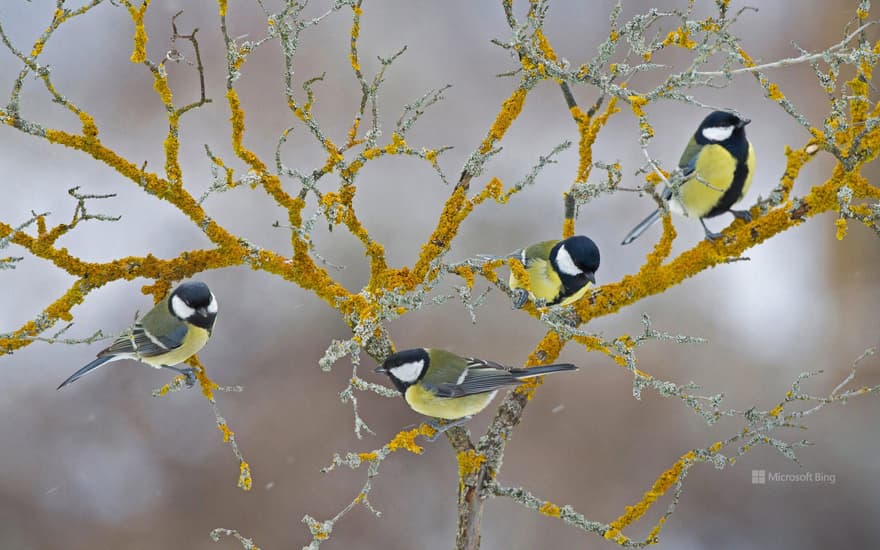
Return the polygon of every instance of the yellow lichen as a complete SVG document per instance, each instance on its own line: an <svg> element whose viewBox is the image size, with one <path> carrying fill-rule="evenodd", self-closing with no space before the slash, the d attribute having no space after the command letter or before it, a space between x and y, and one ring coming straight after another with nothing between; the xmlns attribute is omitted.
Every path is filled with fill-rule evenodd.
<svg viewBox="0 0 880 550"><path fill-rule="evenodd" d="M497 141L501 140L504 135L511 125L521 112L527 95L527 90L523 89L517 89L503 102L502 107L491 127L486 137L481 144L479 151L483 154L488 153L493 147Z"/></svg>
<svg viewBox="0 0 880 550"><path fill-rule="evenodd" d="M503 192L503 183L497 178L492 178L486 185L483 190L472 199L472 204L476 205L480 204L490 197L500 204L506 203L511 192L506 195Z"/></svg>
<svg viewBox="0 0 880 550"><path fill-rule="evenodd" d="M863 123L867 118L870 106L868 95L869 83L870 75L865 75L865 71L864 67L857 76L847 82L847 85L851 91L849 98L849 103L850 119L854 126Z"/></svg>
<svg viewBox="0 0 880 550"><path fill-rule="evenodd" d="M424 449L415 443L415 438L421 436L430 438L435 435L436 431L433 427L423 423L416 428L399 432L386 446L391 453L403 449L415 454L421 454Z"/></svg>
<svg viewBox="0 0 880 550"><path fill-rule="evenodd" d="M448 248L456 234L462 221L467 217L473 208L473 204L467 199L465 186L458 186L446 202L435 229L426 243L422 246L419 257L412 269L414 280L418 281L423 280L428 273L431 263Z"/></svg>
<svg viewBox="0 0 880 550"><path fill-rule="evenodd" d="M638 117L644 116L644 112L641 108L649 102L646 96L633 94L628 96L627 97L633 111Z"/></svg>
<svg viewBox="0 0 880 550"><path fill-rule="evenodd" d="M534 365L549 364L556 360L561 352L564 342L557 332L553 331L548 331L542 339L536 346L527 360L527 364Z"/></svg>
<svg viewBox="0 0 880 550"><path fill-rule="evenodd" d="M654 544L658 542L658 536L664 525L666 520L666 516L659 518L657 522L652 528L649 532L646 538L646 541L651 544Z"/></svg>
<svg viewBox="0 0 880 550"><path fill-rule="evenodd" d="M543 505L539 509L540 513L546 516L553 517L557 517L557 518L561 516L561 508L558 506L546 500Z"/></svg>
<svg viewBox="0 0 880 550"><path fill-rule="evenodd" d="M778 85L774 84L775 83L770 83L767 90L768 96L771 99L775 101L782 101L785 97L779 89Z"/></svg>
<svg viewBox="0 0 880 550"><path fill-rule="evenodd" d="M45 46L45 42L42 38L37 40L34 44L30 54L31 58L35 59L40 55L42 51Z"/></svg>
<svg viewBox="0 0 880 550"><path fill-rule="evenodd" d="M486 461L486 457L482 454L478 453L472 449L457 453L456 457L458 462L459 480L462 481L469 476L477 474L480 470L482 466Z"/></svg>
<svg viewBox="0 0 880 550"><path fill-rule="evenodd" d="M508 263L511 273L519 287L529 291L530 289L530 279L527 271L521 261L517 258L509 258Z"/></svg>
<svg viewBox="0 0 880 550"><path fill-rule="evenodd" d="M836 232L836 236L837 240L843 240L847 233L847 222L846 218L841 217L835 220Z"/></svg>
<svg viewBox="0 0 880 550"><path fill-rule="evenodd" d="M625 537L620 531L644 515L658 498L662 496L676 483L680 480L683 473L693 462L696 456L695 451L690 451L682 456L674 465L659 476L650 490L646 492L641 500L634 505L625 507L625 513L609 524L610 528L603 536L620 544Z"/></svg>
<svg viewBox="0 0 880 550"><path fill-rule="evenodd" d="M647 121L644 109L643 108L648 102L647 97L640 95L629 95L628 99L632 111L639 120L639 127L643 134L650 136L654 136L654 130Z"/></svg>
<svg viewBox="0 0 880 550"><path fill-rule="evenodd" d="M738 50L739 55L742 57L744 66L747 67L754 67L755 65L754 61L748 53L744 49L740 48Z"/></svg>
<svg viewBox="0 0 880 550"><path fill-rule="evenodd" d="M575 234L575 220L572 218L564 218L563 224L562 235L563 239L569 238Z"/></svg>
<svg viewBox="0 0 880 550"><path fill-rule="evenodd" d="M541 29L537 29L535 33L535 39L537 43L539 48L547 59L554 61L557 61L557 57L552 47Z"/></svg>
<svg viewBox="0 0 880 550"><path fill-rule="evenodd" d="M197 356L193 356L187 361L189 365L193 366L197 380L199 381L202 392L206 399L213 400L213 390L218 389L219 385L208 377L207 376L204 369L198 361Z"/></svg>
<svg viewBox="0 0 880 550"><path fill-rule="evenodd" d="M331 172L337 164L343 161L343 156L339 150L334 147L328 150L328 156L326 161L324 165L321 169L322 172L327 173Z"/></svg>
<svg viewBox="0 0 880 550"><path fill-rule="evenodd" d="M144 0L139 8L134 7L130 2L126 2L126 6L135 25L135 30L133 38L133 51L130 58L131 62L138 64L143 63L146 59L146 46L148 39L144 24L144 17L151 0Z"/></svg>
<svg viewBox="0 0 880 550"><path fill-rule="evenodd" d="M465 280L465 284L469 289L473 289L475 281L475 275L474 270L467 266L461 266L456 268L455 272Z"/></svg>
<svg viewBox="0 0 880 550"><path fill-rule="evenodd" d="M360 30L359 20L362 13L362 8L357 5L352 5L353 15L354 13L352 26L350 32L350 53L349 57L350 63L354 71L359 74L361 70L357 56L357 42Z"/></svg>
<svg viewBox="0 0 880 550"><path fill-rule="evenodd" d="M404 152L410 150L410 149L406 142L402 136L396 132L392 132L392 138L391 143L388 144L384 150L387 154L392 154Z"/></svg>
<svg viewBox="0 0 880 550"><path fill-rule="evenodd" d="M575 182L587 182L592 166L592 147L596 140L600 131L611 115L619 111L616 106L617 102L617 96L611 98L605 110L598 116L593 119L584 112L577 106L572 107L571 114L577 125L579 136L579 163ZM645 100L640 96L630 96L638 98L637 102ZM642 102L639 106L635 107L640 109Z"/></svg>
<svg viewBox="0 0 880 550"><path fill-rule="evenodd" d="M565 341L553 330L547 332L542 339L534 349L527 360L526 365L533 366L549 364L557 359L565 343ZM528 379L514 389L515 393L522 395L528 400L532 399L536 390L543 382L543 376Z"/></svg>
<svg viewBox="0 0 880 550"><path fill-rule="evenodd" d="M347 138L346 147L349 148L353 147L362 141L356 138L361 119L362 118L358 115L353 121L351 126L347 134Z"/></svg>
<svg viewBox="0 0 880 550"><path fill-rule="evenodd" d="M598 351L602 353L610 355L612 351L601 339L595 336L587 335L575 335L571 338L584 347L586 351Z"/></svg>
<svg viewBox="0 0 880 550"><path fill-rule="evenodd" d="M688 49L694 49L698 44L690 38L688 30L682 26L677 29L669 32L662 43L662 46L674 45Z"/></svg>
<svg viewBox="0 0 880 550"><path fill-rule="evenodd" d="M238 480L238 487L246 491L251 490L253 482L249 465L246 461L242 460L240 462L240 474Z"/></svg>
<svg viewBox="0 0 880 550"><path fill-rule="evenodd" d="M721 25L711 17L709 17L702 21L700 27L701 31L712 32L717 32L721 30Z"/></svg>
<svg viewBox="0 0 880 550"><path fill-rule="evenodd" d="M223 435L223 442L229 442L231 437L234 435L234 432L230 429L226 423L218 423L217 426Z"/></svg>

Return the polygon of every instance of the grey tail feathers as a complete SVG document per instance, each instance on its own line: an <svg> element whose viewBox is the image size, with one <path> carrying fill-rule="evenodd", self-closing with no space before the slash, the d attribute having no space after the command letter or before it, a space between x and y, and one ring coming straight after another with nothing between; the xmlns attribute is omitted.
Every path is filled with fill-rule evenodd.
<svg viewBox="0 0 880 550"><path fill-rule="evenodd" d="M58 386L58 390L65 386L70 384L108 362L115 359L119 359L122 357L111 355L106 355L97 358L78 370L74 373Z"/></svg>
<svg viewBox="0 0 880 550"><path fill-rule="evenodd" d="M623 245L627 245L634 241L661 218L661 213L660 209L657 209L633 228L621 243Z"/></svg>
<svg viewBox="0 0 880 550"><path fill-rule="evenodd" d="M574 371L578 370L578 367L572 364L563 363L565 364L556 364L536 366L525 368L513 368L509 370L510 374L511 374L518 379L523 380L538 376L567 371Z"/></svg>

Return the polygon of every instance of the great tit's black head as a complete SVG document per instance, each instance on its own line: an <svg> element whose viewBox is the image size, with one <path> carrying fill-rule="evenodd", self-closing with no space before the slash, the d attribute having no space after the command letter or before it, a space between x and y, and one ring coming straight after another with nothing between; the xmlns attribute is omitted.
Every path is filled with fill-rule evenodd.
<svg viewBox="0 0 880 550"><path fill-rule="evenodd" d="M725 111L714 111L705 118L700 125L695 135L696 141L701 145L727 142L732 139L735 140L744 140L745 136L744 127L751 122L749 119L741 118L733 113Z"/></svg>
<svg viewBox="0 0 880 550"><path fill-rule="evenodd" d="M580 288L588 281L595 284L595 273L598 269L600 264L600 255L598 247L590 238L579 234L559 242L551 251L550 258L553 266L566 286Z"/></svg>
<svg viewBox="0 0 880 550"><path fill-rule="evenodd" d="M376 368L373 372L387 374L395 386L401 393L405 393L407 388L422 378L430 363L430 357L428 351L423 348L416 348L398 352L388 356L381 366Z"/></svg>
<svg viewBox="0 0 880 550"><path fill-rule="evenodd" d="M218 311L218 307L216 299L206 284L198 281L189 281L181 284L172 291L169 303L169 311L177 318L208 330L212 328Z"/></svg>

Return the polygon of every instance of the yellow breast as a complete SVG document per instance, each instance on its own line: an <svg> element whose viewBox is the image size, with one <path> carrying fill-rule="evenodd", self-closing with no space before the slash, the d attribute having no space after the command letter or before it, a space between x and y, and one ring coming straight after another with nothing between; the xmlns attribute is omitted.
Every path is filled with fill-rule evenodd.
<svg viewBox="0 0 880 550"><path fill-rule="evenodd" d="M533 300L537 298L541 299L549 303L554 301L563 290L561 279L552 268L551 263L541 260L534 260L532 264L527 270L529 276L530 292L530 296ZM568 305L582 298L592 285L588 282L584 287L561 301L559 305ZM522 288L512 273L508 283L511 289Z"/></svg>
<svg viewBox="0 0 880 550"><path fill-rule="evenodd" d="M684 214L689 217L696 218L704 217L719 201L732 182L736 165L736 159L720 145L713 144L704 146L695 166L695 176L684 183L680 188L681 204Z"/></svg>
<svg viewBox="0 0 880 550"><path fill-rule="evenodd" d="M412 409L419 413L427 416L451 420L473 415L483 410L494 397L497 391L452 398L439 397L424 388L418 383L406 389L405 399Z"/></svg>
<svg viewBox="0 0 880 550"><path fill-rule="evenodd" d="M584 296L587 291L592 287L591 283L587 283L583 287L573 294L571 296L567 297L560 302L560 305L565 306L570 304L578 300Z"/></svg>
<svg viewBox="0 0 880 550"><path fill-rule="evenodd" d="M550 302L554 300L562 290L562 285L561 280L548 262L540 259L534 259L526 270L529 276L530 291L532 299L538 298ZM509 280L509 285L511 289L523 288L511 273Z"/></svg>
<svg viewBox="0 0 880 550"><path fill-rule="evenodd" d="M140 361L160 369L163 365L171 366L176 365L185 361L200 351L208 341L209 337L208 331L204 329L190 325L186 336L181 346L163 355L152 357L146 357L140 358Z"/></svg>

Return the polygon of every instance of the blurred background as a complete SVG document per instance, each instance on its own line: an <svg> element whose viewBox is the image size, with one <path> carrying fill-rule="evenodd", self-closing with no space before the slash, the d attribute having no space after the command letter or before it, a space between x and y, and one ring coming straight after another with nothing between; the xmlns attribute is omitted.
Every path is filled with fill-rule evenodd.
<svg viewBox="0 0 880 550"><path fill-rule="evenodd" d="M119 362L58 393L56 385L93 357L103 344L68 346L37 343L0 360L0 549L240 548L232 538L213 545L207 535L213 527L237 528L265 549L296 548L311 540L302 515L328 520L356 496L367 471L319 473L335 452L372 450L420 418L401 401L359 394L361 414L378 435L355 439L351 408L337 399L352 372L347 358L325 374L316 363L332 340L351 336L337 314L313 295L268 274L233 268L201 274L220 300L215 337L199 356L218 384L245 386L242 393L218 394L219 405L253 470L254 486L248 494L236 488L237 462L217 431L211 409L196 389L153 399L150 391L171 380L169 374ZM746 252L751 260L717 267L586 327L609 338L642 331L641 314L649 313L657 329L708 338L703 345L648 344L638 351L642 370L678 383L694 380L709 394L724 392L726 407L769 409L777 404L801 371L825 369L805 387L817 396L829 393L865 348L877 345L879 247L876 236L854 222L842 243L834 239L833 216L826 214ZM816 444L799 452L801 467L768 448L758 448L722 472L703 464L691 469L680 506L661 534L661 547L683 549L868 547L880 540L879 401L862 397L809 418L809 430L776 434L793 441L807 438ZM560 358L583 367L577 375L549 380L530 405L509 446L500 478L604 523L617 518L683 453L730 436L742 426L731 420L709 427L682 403L649 392L633 400L630 374L605 356L569 346ZM488 41L510 37L499 2L420 2L364 3L360 47L363 70L370 79L380 67L376 58L409 47L387 72L379 103L385 144L404 106L433 88L454 84L407 136L412 147L454 146L439 162L453 180L516 83L496 76L515 67L508 54ZM50 226L70 219L76 203L65 190L117 195L90 205L91 211L123 216L115 225L87 222L57 243L83 259L98 261L150 253L165 259L211 243L178 212L82 154L5 128L0 129L0 220L15 226L40 211L51 211ZM95 116L104 143L151 170L161 170L166 119L147 68L130 64L132 24L127 10L106 3L57 31L43 55L59 91ZM383 514L382 519L358 507L339 523L325 548L449 548L454 540L457 469L452 448L441 438L418 456L399 452L384 463L369 499ZM214 2L156 1L147 12L148 58L158 62L172 46L170 19L181 8L180 32L198 27L211 104L184 116L180 138L185 186L198 197L212 182L204 143L233 166L224 89L224 51ZM450 191L423 160L384 157L368 164L358 177L357 213L396 266L413 264ZM432 346L520 365L545 330L529 316L513 312L505 296L492 290L474 325L458 300L406 315L389 326L397 347ZM578 163L574 146L508 205L485 204L465 222L447 260L507 251L560 234L563 192L571 184ZM306 173L324 163L325 155L285 107L280 56L272 43L250 56L237 87L247 114L246 144L270 163L280 131L296 126L284 151L285 163ZM297 84L326 72L313 112L327 135L340 144L358 107L361 91L348 64L350 10L345 9L304 33L295 59ZM768 61L797 54L790 41L812 51L839 42L857 3L761 2L759 13L746 13L735 30L753 59ZM746 205L767 194L783 173L785 145L800 147L809 136L775 104L766 100L753 77L742 76L726 89L696 90L696 98L715 107L734 107L755 121L747 130L758 152L758 169ZM557 86L547 81L535 89L476 186L495 176L511 186L556 145L578 137ZM617 243L654 205L649 198L620 192L594 201L581 210L577 231L592 236L603 250L600 285L636 271L660 232L656 227L628 248ZM483 548L613 548L613 544L497 498L485 506ZM12 332L66 290L72 278L13 246L2 254L26 256L15 270L0 272L0 332ZM261 192L244 187L207 199L207 211L235 234L288 255L289 233L270 225L286 216ZM552 3L545 31L558 54L577 65L590 59L607 34L612 1ZM119 331L151 306L138 281L110 283L73 310L76 323L67 336ZM649 148L669 168L706 112L690 105L661 101L646 108L658 135ZM642 163L635 118L623 112L612 119L594 147L594 160L622 163L628 187L640 184L634 173ZM320 222L314 236L318 252L345 270L331 272L350 290L365 284L368 268L359 243L340 226L331 233ZM26 52L51 20L55 2L38 0L0 5L0 21L15 46ZM821 125L828 103L808 65L771 71L770 76L814 125ZM21 114L46 126L78 130L78 120L50 101L39 80L26 79ZM230 35L261 38L266 20L255 2L230 2ZM194 67L168 64L176 102L182 105L199 97ZM751 484L752 470L833 475L836 482ZM832 158L823 153L803 171L794 190L799 196L828 176ZM704 235L699 223L677 219L675 253L693 247ZM5 48L0 55L0 90L10 90L20 66ZM867 359L855 384L880 384L880 360ZM629 535L639 538L667 506L663 500ZM690 54L666 50L653 60L679 67ZM578 88L574 94L585 108L595 100L595 89ZM470 423L477 438L493 413L489 410ZM318 16L331 4L315 0L305 13ZM711 15L715 3L701 2L695 16ZM448 278L437 291L449 295L459 279ZM658 76L632 81L635 89L647 89ZM625 2L624 21L644 8ZM732 220L725 215L708 223L718 231ZM365 357L361 373L370 380L372 361ZM334 176L323 178L322 189L336 188ZM175 46L192 61L186 41Z"/></svg>

